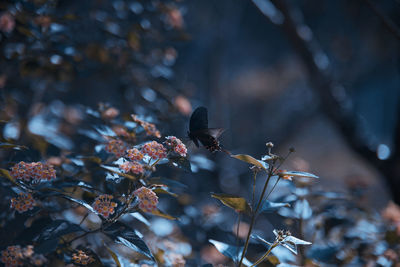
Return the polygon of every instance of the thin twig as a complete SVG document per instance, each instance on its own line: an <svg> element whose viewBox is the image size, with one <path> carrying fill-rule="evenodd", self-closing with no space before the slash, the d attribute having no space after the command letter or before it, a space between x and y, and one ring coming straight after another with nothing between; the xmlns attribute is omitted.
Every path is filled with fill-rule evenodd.
<svg viewBox="0 0 400 267"><path fill-rule="evenodd" d="M258 260L253 264L249 267L253 267L259 264L267 257L268 257L268 256L274 247L275 248L278 244L279 243L275 243L271 245L271 246L265 254Z"/></svg>

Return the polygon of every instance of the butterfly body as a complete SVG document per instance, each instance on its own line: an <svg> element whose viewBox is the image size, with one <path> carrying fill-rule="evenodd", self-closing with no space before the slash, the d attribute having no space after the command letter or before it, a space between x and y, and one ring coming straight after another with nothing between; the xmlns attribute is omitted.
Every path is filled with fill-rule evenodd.
<svg viewBox="0 0 400 267"><path fill-rule="evenodd" d="M220 128L208 128L208 120L207 109L204 107L200 107L195 110L191 116L190 120L188 136L194 143L198 148L200 143L207 149L212 152L219 151L222 149L219 143L218 138L224 130Z"/></svg>

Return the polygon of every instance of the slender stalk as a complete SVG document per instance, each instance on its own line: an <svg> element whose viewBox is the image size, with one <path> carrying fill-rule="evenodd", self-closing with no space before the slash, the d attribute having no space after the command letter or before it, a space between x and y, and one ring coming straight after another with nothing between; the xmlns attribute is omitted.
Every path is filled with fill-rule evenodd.
<svg viewBox="0 0 400 267"><path fill-rule="evenodd" d="M245 243L242 253L240 261L238 266L240 267L246 254L249 243L250 237L255 221L256 215L258 212L262 202L271 177L272 177L272 169L271 166L268 173L268 177L267 179L260 197L255 210L252 215L251 221Z"/></svg>
<svg viewBox="0 0 400 267"><path fill-rule="evenodd" d="M256 178L257 173L258 172L254 171L253 182L253 186L252 197L251 208L254 209L255 201L255 194Z"/></svg>
<svg viewBox="0 0 400 267"><path fill-rule="evenodd" d="M80 222L79 225L80 225L84 222L87 217L88 217L89 213L87 212Z"/></svg>
<svg viewBox="0 0 400 267"><path fill-rule="evenodd" d="M235 257L235 264L237 260L238 259L237 257L239 250L239 237L240 221L241 221L240 218L240 212L238 212L237 228L236 231L236 249L237 247Z"/></svg>
<svg viewBox="0 0 400 267"><path fill-rule="evenodd" d="M275 248L278 244L279 243L276 243L272 244L272 245L265 254L252 265L249 267L253 267L259 264L267 257L268 257L268 256L274 247Z"/></svg>

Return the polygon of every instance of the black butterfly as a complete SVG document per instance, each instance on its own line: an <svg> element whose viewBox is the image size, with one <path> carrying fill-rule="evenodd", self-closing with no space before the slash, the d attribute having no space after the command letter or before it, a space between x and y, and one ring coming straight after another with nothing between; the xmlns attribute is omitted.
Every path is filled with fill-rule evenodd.
<svg viewBox="0 0 400 267"><path fill-rule="evenodd" d="M217 138L223 133L224 129L218 128L208 128L208 120L207 109L204 107L198 107L192 114L190 120L188 136L194 143L199 148L199 141L207 149L211 152L221 151L222 149Z"/></svg>

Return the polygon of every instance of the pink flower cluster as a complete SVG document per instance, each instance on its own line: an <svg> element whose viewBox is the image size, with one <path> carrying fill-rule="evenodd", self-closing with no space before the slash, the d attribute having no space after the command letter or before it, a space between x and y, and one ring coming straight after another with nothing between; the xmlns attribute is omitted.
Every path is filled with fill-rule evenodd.
<svg viewBox="0 0 400 267"><path fill-rule="evenodd" d="M135 122L141 126L142 126L145 131L147 135L152 136L154 136L158 138L161 138L161 134L159 130L158 130L154 124L144 121L138 118L137 115L132 114L131 116L134 122Z"/></svg>
<svg viewBox="0 0 400 267"><path fill-rule="evenodd" d="M1 251L1 256L0 261L7 267L30 266L42 266L47 260L43 255L39 254L35 254L33 245L29 245L25 247L22 247L18 245L8 246L5 250Z"/></svg>
<svg viewBox="0 0 400 267"><path fill-rule="evenodd" d="M110 200L114 199L112 195L104 194L97 197L92 205L93 209L100 214L105 218L107 218L111 215L115 213L114 208L117 207L117 203L116 203Z"/></svg>
<svg viewBox="0 0 400 267"><path fill-rule="evenodd" d="M108 153L110 153L114 154L117 158L124 156L126 152L126 145L122 140L116 139L112 139L106 144L105 149Z"/></svg>
<svg viewBox="0 0 400 267"><path fill-rule="evenodd" d="M132 148L132 149L127 150L127 155L129 159L133 161L137 160L138 161L142 160L144 155L136 148Z"/></svg>
<svg viewBox="0 0 400 267"><path fill-rule="evenodd" d="M0 31L2 31L8 33L12 32L15 27L15 20L13 16L11 14L7 13L3 13L0 17Z"/></svg>
<svg viewBox="0 0 400 267"><path fill-rule="evenodd" d="M144 170L143 165L136 161L130 162L131 161L127 161L120 165L120 168L126 173L131 172L135 174L139 174L144 173Z"/></svg>
<svg viewBox="0 0 400 267"><path fill-rule="evenodd" d="M139 207L142 211L151 213L157 209L158 199L157 195L151 190L145 187L140 187L140 188L135 191L134 190L134 195L139 199L140 203L139 202Z"/></svg>
<svg viewBox="0 0 400 267"><path fill-rule="evenodd" d="M144 144L142 148L142 152L148 155L153 159L161 159L166 157L167 153L167 151L165 147L161 144L155 141L151 141Z"/></svg>
<svg viewBox="0 0 400 267"><path fill-rule="evenodd" d="M187 153L187 149L184 143L179 139L174 136L167 136L166 139L165 143L168 148L178 154L183 157L186 157Z"/></svg>
<svg viewBox="0 0 400 267"><path fill-rule="evenodd" d="M36 202L35 200L30 193L19 193L19 194L16 198L12 198L11 201L11 207L20 213L22 213L32 209L36 206Z"/></svg>
<svg viewBox="0 0 400 267"><path fill-rule="evenodd" d="M1 253L1 262L7 267L12 267L23 266L23 256L21 247L18 245L14 245L16 246L9 246L4 250Z"/></svg>
<svg viewBox="0 0 400 267"><path fill-rule="evenodd" d="M34 182L38 182L44 180L48 180L48 181L52 180L56 178L56 172L52 166L48 164L44 164L39 162L26 163L22 161L13 166L10 173L13 178L19 180L23 180L27 182L33 181Z"/></svg>

